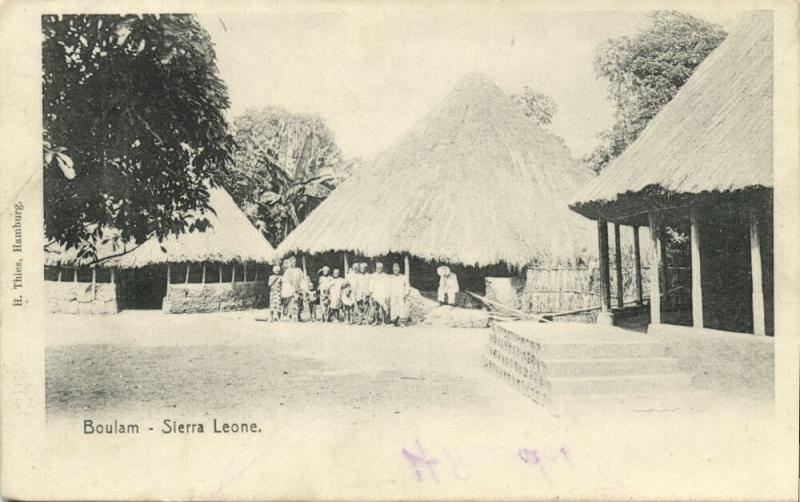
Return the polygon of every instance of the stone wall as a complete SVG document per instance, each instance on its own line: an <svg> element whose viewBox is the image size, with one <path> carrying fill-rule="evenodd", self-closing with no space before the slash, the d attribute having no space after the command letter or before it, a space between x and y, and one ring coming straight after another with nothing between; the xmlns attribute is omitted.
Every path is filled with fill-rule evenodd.
<svg viewBox="0 0 800 502"><path fill-rule="evenodd" d="M249 281L251 282L221 283L213 283L199 284L195 283L183 284L170 284L162 305L162 311L168 313L185 313L231 311L266 307L268 302L268 289L265 281Z"/></svg>
<svg viewBox="0 0 800 502"><path fill-rule="evenodd" d="M708 329L694 329L689 327L660 324L648 327L648 334L657 335L668 347L668 355L678 359L680 370L693 374L692 385L698 388L724 394L761 398L772 398L774 394L774 338L770 337Z"/></svg>
<svg viewBox="0 0 800 502"><path fill-rule="evenodd" d="M48 280L44 281L47 312L58 313L83 314L111 314L119 312L116 295L116 283L95 283L94 290L91 283L83 282L57 282Z"/></svg>

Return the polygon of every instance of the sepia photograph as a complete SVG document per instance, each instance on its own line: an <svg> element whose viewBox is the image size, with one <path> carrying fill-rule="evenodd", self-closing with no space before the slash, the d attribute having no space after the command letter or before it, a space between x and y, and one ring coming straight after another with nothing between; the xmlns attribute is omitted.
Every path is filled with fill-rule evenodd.
<svg viewBox="0 0 800 502"><path fill-rule="evenodd" d="M18 484L6 497L54 499L653 499L783 499L785 471L771 467L792 444L783 443L776 343L783 335L780 311L795 302L777 292L791 282L777 254L796 229L776 224L776 185L795 186L797 179L776 175L776 145L797 145L777 138L778 69L777 14L772 7L687 8L687 4L606 10L534 10L517 3L438 9L428 5L330 3L259 10L172 9L126 14L43 11L37 14L41 82L28 82L40 95L41 161L32 199L10 198L5 308L36 317L42 332L40 393L48 488Z"/></svg>

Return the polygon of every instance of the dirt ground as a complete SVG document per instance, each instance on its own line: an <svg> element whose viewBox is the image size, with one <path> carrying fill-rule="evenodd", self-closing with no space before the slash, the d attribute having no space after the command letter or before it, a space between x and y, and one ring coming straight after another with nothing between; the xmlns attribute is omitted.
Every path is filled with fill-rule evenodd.
<svg viewBox="0 0 800 502"><path fill-rule="evenodd" d="M64 472L85 473L83 479L110 479L129 498L154 498L141 482L160 487L156 498L186 499L186 487L217 499L440 499L618 498L619 493L642 499L652 486L673 486L670 498L686 499L699 493L716 500L732 492L747 500L768 497L763 487L777 486L778 474L769 464L785 448L771 418L742 407L707 415L668 413L566 417L551 416L480 365L488 331L483 329L404 328L258 322L261 312L183 315L128 311L114 316L47 316L46 389L48 454L53 460L41 474L43 483L57 484ZM258 434L161 434L163 419L210 424L215 420L258 422ZM141 434L84 434L84 419L108 424L115 420L142 425ZM61 498L107 499L109 494L88 483ZM774 482L763 484L763 475L774 471Z"/></svg>
<svg viewBox="0 0 800 502"><path fill-rule="evenodd" d="M420 410L476 413L510 407L520 411L535 411L535 405L481 369L481 356L488 330L411 327L377 327L334 324L304 324L260 322L260 312L182 315L166 315L153 311L127 311L115 316L87 316L51 315L46 356L46 398L48 414L128 411L214 414L237 411L315 415L338 413L370 415L415 413Z"/></svg>

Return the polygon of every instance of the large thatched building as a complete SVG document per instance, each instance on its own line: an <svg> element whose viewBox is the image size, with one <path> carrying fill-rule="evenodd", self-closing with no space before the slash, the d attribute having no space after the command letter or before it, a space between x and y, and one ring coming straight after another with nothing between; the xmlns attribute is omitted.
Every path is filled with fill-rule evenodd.
<svg viewBox="0 0 800 502"><path fill-rule="evenodd" d="M227 192L220 188L210 189L209 204L213 211L198 215L209 220L210 226L203 232L196 231L169 237L162 242L152 239L139 246L115 249L110 245L100 246L96 260L79 260L76 251L51 248L45 250L45 273L48 308L54 312L83 313L112 313L122 309L161 309L165 312L201 312L250 308L264 304L267 300L266 281L266 264L275 258L274 249L238 208Z"/></svg>
<svg viewBox="0 0 800 502"><path fill-rule="evenodd" d="M651 326L664 322L682 322L701 327L761 334L772 333L773 287L772 218L773 164L773 46L771 10L748 17L698 68L669 104L651 121L636 141L576 196L570 205L574 210L598 222L601 242L607 241L607 223L650 227L650 249L660 266L650 269L650 304ZM691 255L690 312L663 312L665 296L671 291L664 283L667 254L663 244L665 227L684 229L690 236L687 253ZM601 252L604 310L609 311L608 250Z"/></svg>
<svg viewBox="0 0 800 502"><path fill-rule="evenodd" d="M456 268L465 288L482 290L486 275L511 274L530 266L551 268L580 266L597 253L591 224L568 209L568 200L592 175L571 157L569 150L558 137L542 129L522 113L516 104L485 76L475 74L465 77L449 95L402 138L342 184L278 247L278 254L335 255L343 267L345 259L377 258L409 263L411 284L424 292L436 288L436 264L447 263Z"/></svg>

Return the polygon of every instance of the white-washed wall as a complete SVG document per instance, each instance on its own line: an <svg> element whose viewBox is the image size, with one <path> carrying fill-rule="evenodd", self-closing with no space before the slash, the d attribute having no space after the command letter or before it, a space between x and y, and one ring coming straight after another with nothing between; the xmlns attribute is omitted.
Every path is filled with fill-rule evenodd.
<svg viewBox="0 0 800 502"><path fill-rule="evenodd" d="M61 282L44 280L47 312L58 313L83 314L113 314L118 312L118 307L116 293L116 284L112 283L93 283L81 282Z"/></svg>

